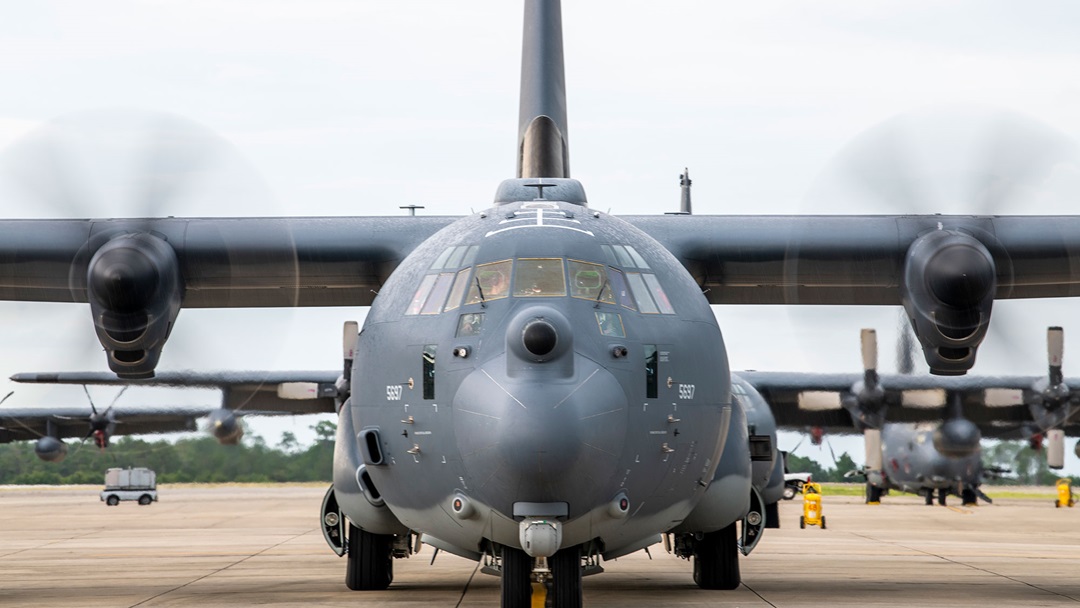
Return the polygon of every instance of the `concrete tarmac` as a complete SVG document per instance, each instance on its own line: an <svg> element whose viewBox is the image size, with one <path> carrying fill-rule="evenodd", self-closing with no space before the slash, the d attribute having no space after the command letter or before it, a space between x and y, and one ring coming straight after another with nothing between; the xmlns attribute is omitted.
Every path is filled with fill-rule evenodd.
<svg viewBox="0 0 1080 608"><path fill-rule="evenodd" d="M478 572L476 563L439 552L433 566L431 546L407 560L396 560L394 585L384 592L351 592L343 585L345 561L328 550L317 527L317 513L324 488L305 486L160 487L160 502L144 507L131 502L108 508L97 497L98 488L0 488L0 606L152 607L157 606L285 606L498 607L498 579ZM642 552L603 564L607 572L584 579L586 606L688 606L792 607L883 606L1060 606L1080 603L1080 508L1054 508L1051 494L1040 500L1001 499L977 508L925 506L918 497L887 496L881 506L865 506L855 497L824 496L827 529L798 527L801 500L781 502L781 529L769 530L753 554L741 560L743 585L733 591L702 591L693 584L690 563L665 553L662 545L651 546L651 558Z"/></svg>

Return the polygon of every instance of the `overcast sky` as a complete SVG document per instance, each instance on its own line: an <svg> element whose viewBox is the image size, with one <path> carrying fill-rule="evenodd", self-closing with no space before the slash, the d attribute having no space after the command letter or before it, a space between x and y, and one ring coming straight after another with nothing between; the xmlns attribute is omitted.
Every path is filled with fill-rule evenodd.
<svg viewBox="0 0 1080 608"><path fill-rule="evenodd" d="M168 0L71 2L8 3L0 12L0 215L9 217L143 215L398 215L400 205L424 204L426 214L461 214L487 207L500 180L514 175L522 3L499 0L464 2L250 1ZM1070 2L834 2L596 1L564 2L571 174L583 182L592 207L617 214L660 213L677 207L679 172L690 167L695 213L745 213L1074 212L1080 191L1075 151L1061 143L1080 136L1080 38L1075 35L1080 9ZM341 321L363 316L358 308L314 311L183 311L164 354L161 369L268 368L338 368ZM897 309L717 307L734 368L818 371L859 371L858 329L877 326L882 344L881 369L892 371ZM6 304L0 306L0 370L106 369L85 306ZM1080 376L1080 306L1070 302L1000 302L975 372L1043 372L1046 325L1066 326L1066 371ZM164 199L150 201L134 186L180 121L196 139L189 151L212 151L196 178ZM933 174L947 182L909 199L838 186L866 146L890 150L872 169L887 183ZM1019 160L987 154L987 149L1023 151L1023 183L988 203L968 177L982 165L1019 167ZM12 387L16 404L82 402L81 393ZM838 446L863 458L858 443ZM142 137L147 116L154 138ZM273 444L281 430L264 431Z"/></svg>

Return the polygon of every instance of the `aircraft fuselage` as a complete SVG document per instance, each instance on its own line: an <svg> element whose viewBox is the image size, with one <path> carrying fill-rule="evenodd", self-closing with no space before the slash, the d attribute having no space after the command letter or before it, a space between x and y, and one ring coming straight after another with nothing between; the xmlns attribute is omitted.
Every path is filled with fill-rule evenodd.
<svg viewBox="0 0 1080 608"><path fill-rule="evenodd" d="M729 370L722 336L710 307L686 269L651 237L619 219L578 205L538 200L503 205L456 221L416 249L395 271L373 303L362 330L355 359L351 401L342 409L334 478L343 512L362 528L371 512L372 491L397 522L443 548L476 558L487 542L519 547L519 523L523 518L547 517L561 520L563 548L595 541L609 553L675 527L691 513L713 479L732 419ZM342 487L360 477L362 498ZM400 528L374 523L367 528L384 534Z"/></svg>

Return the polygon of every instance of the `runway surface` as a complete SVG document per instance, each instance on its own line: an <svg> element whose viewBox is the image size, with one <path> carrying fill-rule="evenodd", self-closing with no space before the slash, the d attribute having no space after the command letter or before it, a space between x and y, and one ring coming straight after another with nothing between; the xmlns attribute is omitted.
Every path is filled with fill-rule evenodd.
<svg viewBox="0 0 1080 608"><path fill-rule="evenodd" d="M498 607L498 579L476 572L476 564L441 552L431 566L431 546L407 560L396 560L394 584L385 592L350 593L343 584L345 561L328 550L317 527L317 513L324 488L305 486L235 487L160 487L160 502L143 507L131 502L108 508L97 497L98 488L0 488L0 606L287 606ZM782 529L769 530L754 553L741 561L743 584L737 591L702 591L692 583L690 563L665 553L662 546L605 564L606 573L585 578L586 606L738 606L742 607L931 606L1060 606L1080 603L1080 508L1054 509L1051 494L1040 500L999 499L994 505L971 508L924 506L918 497L889 496L881 506L869 507L856 498L825 495L824 510L829 528L799 529L800 500L781 502Z"/></svg>

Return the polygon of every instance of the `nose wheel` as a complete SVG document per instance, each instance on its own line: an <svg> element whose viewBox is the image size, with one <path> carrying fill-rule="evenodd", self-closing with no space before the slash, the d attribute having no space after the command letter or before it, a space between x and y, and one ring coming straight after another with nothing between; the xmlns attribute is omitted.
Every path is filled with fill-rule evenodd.
<svg viewBox="0 0 1080 608"><path fill-rule="evenodd" d="M581 561L581 549L579 545L559 551L549 559L552 573L552 588L553 606L571 608L581 608L583 604L582 582L583 572Z"/></svg>
<svg viewBox="0 0 1080 608"><path fill-rule="evenodd" d="M532 558L522 550L503 545L501 552L501 608L531 608L532 602L532 572L534 563Z"/></svg>

